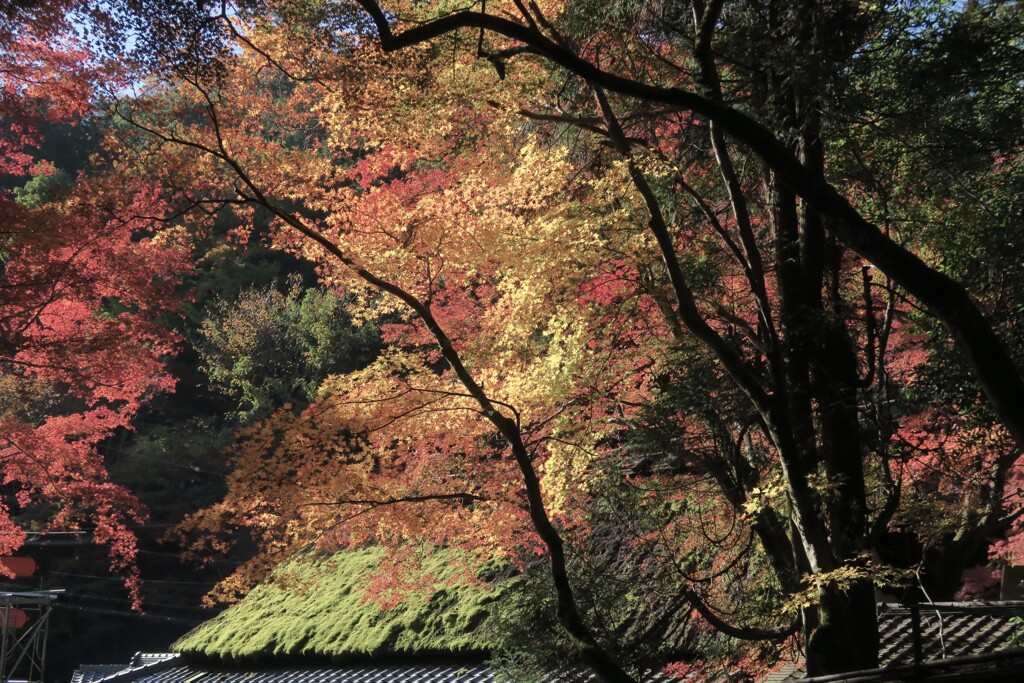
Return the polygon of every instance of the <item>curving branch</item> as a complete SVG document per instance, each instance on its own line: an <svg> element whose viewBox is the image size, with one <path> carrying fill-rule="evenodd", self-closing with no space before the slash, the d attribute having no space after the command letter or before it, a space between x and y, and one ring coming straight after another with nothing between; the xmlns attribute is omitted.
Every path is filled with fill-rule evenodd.
<svg viewBox="0 0 1024 683"><path fill-rule="evenodd" d="M551 521L543 502L540 481L516 420L505 415L468 370L451 340L435 319L428 305L400 286L377 276L359 264L336 244L296 215L284 209L266 196L233 158L220 156L232 168L252 193L251 200L268 210L291 227L318 244L372 286L399 299L420 317L434 338L443 356L469 394L480 406L484 416L490 421L510 446L524 483L531 522L548 551L552 577L557 597L556 613L561 624L577 643L583 660L608 683L635 683L633 679L598 642L581 614L569 576L563 539Z"/></svg>
<svg viewBox="0 0 1024 683"><path fill-rule="evenodd" d="M598 641L596 636L584 620L570 577L563 539L551 520L543 500L541 484L530 453L525 444L517 413L511 418L501 410L502 403L491 398L465 365L453 342L435 318L429 304L396 283L378 276L360 263L337 243L299 215L276 202L228 150L214 98L197 82L190 83L203 97L214 140L208 144L177 137L157 130L131 118L129 114L120 114L125 120L163 141L186 146L218 160L227 166L239 181L238 194L242 200L264 208L291 228L318 245L369 285L400 300L421 319L433 337L442 355L470 397L479 405L482 414L508 443L522 478L532 525L548 552L551 573L557 599L556 616L565 630L575 641L582 660L606 683L636 683L634 679ZM358 516L371 507L354 514Z"/></svg>
<svg viewBox="0 0 1024 683"><path fill-rule="evenodd" d="M370 509L406 503L416 504L428 502L447 501L453 501L465 504L475 501L488 502L489 498L469 493L452 493L448 494L430 494L403 496L383 499L340 499L333 501L324 501L301 504L301 507L312 506L331 506L354 505L364 506Z"/></svg>
<svg viewBox="0 0 1024 683"><path fill-rule="evenodd" d="M795 633L800 623L799 619L795 619L790 625L776 629L770 629L748 626L737 626L726 621L720 616L691 588L685 591L686 599L696 611L717 630L724 634L738 639L764 641L762 640L779 641L784 640Z"/></svg>

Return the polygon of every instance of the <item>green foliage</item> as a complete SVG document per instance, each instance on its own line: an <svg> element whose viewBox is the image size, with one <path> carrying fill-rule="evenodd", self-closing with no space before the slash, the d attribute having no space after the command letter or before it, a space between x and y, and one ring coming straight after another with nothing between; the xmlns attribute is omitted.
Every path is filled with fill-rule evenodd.
<svg viewBox="0 0 1024 683"><path fill-rule="evenodd" d="M321 289L304 290L300 278L292 277L285 293L270 287L245 290L234 300L217 299L199 329L201 337L198 350L212 385L238 400L238 418L244 422L260 419L284 404L304 404L313 399L322 380L330 374L348 372L364 366L376 355L377 330L370 326L354 327L342 299Z"/></svg>
<svg viewBox="0 0 1024 683"><path fill-rule="evenodd" d="M863 72L867 82L850 79L861 86L856 96L870 96L869 104L878 124L900 133L906 147L928 154L943 155L938 159L962 165L966 161L986 163L986 155L1021 144L1024 116L1020 108L1020 84L1024 69L1020 55L1024 44L1024 17L1018 9L1001 2L977 2L965 3L932 0L907 7L895 3L883 17L884 25L871 49L864 52L855 65L856 72Z"/></svg>
<svg viewBox="0 0 1024 683"><path fill-rule="evenodd" d="M71 177L60 169L52 173L36 175L22 186L14 189L13 193L16 201L26 208L35 209L56 198L71 186Z"/></svg>
<svg viewBox="0 0 1024 683"><path fill-rule="evenodd" d="M1024 617L1011 617L1010 622L1016 627L1008 645L1015 648L1024 647Z"/></svg>
<svg viewBox="0 0 1024 683"><path fill-rule="evenodd" d="M766 580L767 569L757 554L740 559L745 568L739 580L716 571L716 562L728 563L736 549L727 541L717 548L707 544L684 544L684 520L714 519L722 513L697 492L687 495L686 488L670 478L653 475L624 481L617 461L597 464L588 479L592 503L589 532L574 538L569 550L569 570L579 604L601 645L636 673L672 661L690 661L698 651L703 657L736 658L747 644L703 628L691 608L686 592L691 580L715 575L715 582L733 601L736 610L730 615L737 623L758 623L780 603L778 586ZM555 616L557 601L546 565L539 560L529 565L504 594L488 628L496 648L491 661L501 673L517 683L550 680L551 673L581 666L576 645L559 625ZM645 457L641 467L659 469L665 464Z"/></svg>
<svg viewBox="0 0 1024 683"><path fill-rule="evenodd" d="M490 645L481 629L501 591L470 581L460 574L464 566L448 551L438 551L425 559L421 570L428 590L411 595L397 606L386 610L368 593L385 551L377 547L338 553L329 557L309 555L282 566L271 580L257 587L241 602L178 640L173 647L174 651L232 661L276 659L297 656L327 658L339 660L387 655L481 654Z"/></svg>
<svg viewBox="0 0 1024 683"><path fill-rule="evenodd" d="M598 559L574 563L572 575L578 598L602 644L629 666L639 669L689 654L696 632L689 627L688 610L673 587L647 579L639 580L633 562L643 562L643 550L638 557L626 558L613 551ZM552 672L578 670L581 666L577 646L556 620L557 599L546 566L538 563L528 568L502 595L501 601L487 625L487 639L494 647L490 662L509 682L530 683L550 680ZM608 536L598 535L594 543L621 550Z"/></svg>

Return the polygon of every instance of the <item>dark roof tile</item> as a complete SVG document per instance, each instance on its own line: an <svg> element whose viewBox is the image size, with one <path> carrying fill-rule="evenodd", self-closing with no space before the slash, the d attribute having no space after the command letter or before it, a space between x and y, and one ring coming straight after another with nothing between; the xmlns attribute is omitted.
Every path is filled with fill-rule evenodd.
<svg viewBox="0 0 1024 683"><path fill-rule="evenodd" d="M994 652L1012 647L1019 647L1024 637L1024 603L938 603L920 607L922 659L926 661L968 656ZM880 605L878 618L880 643L879 662L882 667L913 663L913 635L911 609L896 605Z"/></svg>
<svg viewBox="0 0 1024 683"><path fill-rule="evenodd" d="M161 660L161 664L142 668L120 667L108 677L84 679L81 683L495 683L492 671L488 664L472 662L344 665L335 667L315 666L297 666L256 669L244 667L234 668L217 665ZM545 683L585 683L598 680L592 673L582 671L568 677L552 676ZM653 671L642 677L643 683L667 683L671 679L659 672Z"/></svg>
<svg viewBox="0 0 1024 683"><path fill-rule="evenodd" d="M93 683L113 674L122 671L126 668L124 665L82 665L74 673L70 683Z"/></svg>

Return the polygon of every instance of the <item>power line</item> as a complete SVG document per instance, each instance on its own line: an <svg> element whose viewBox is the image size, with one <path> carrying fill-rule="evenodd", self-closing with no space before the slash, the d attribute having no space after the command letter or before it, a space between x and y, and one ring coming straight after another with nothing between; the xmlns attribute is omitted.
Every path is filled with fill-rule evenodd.
<svg viewBox="0 0 1024 683"><path fill-rule="evenodd" d="M224 478L228 475L224 473L206 470L196 466L188 465L169 460L152 456L148 456L128 451L118 451L125 455L126 459L139 458L163 463L171 466L189 470L194 472Z"/></svg>
<svg viewBox="0 0 1024 683"><path fill-rule="evenodd" d="M128 603L133 601L127 598L119 598L86 594L68 591L65 591L64 595L78 599L95 600L110 602ZM165 607L173 609L200 611L211 616L211 612L205 608L197 606L183 605L170 603L154 602L143 599L143 606Z"/></svg>
<svg viewBox="0 0 1024 683"><path fill-rule="evenodd" d="M83 539L89 532L81 531L54 531L43 534L32 532L28 533L29 540L25 540L24 546L44 546L48 545L57 546L95 546L99 548L99 544ZM181 560L181 554L138 549L138 553ZM225 558L211 557L206 561L237 565L241 565L246 563ZM47 536L71 536L74 540L51 539Z"/></svg>
<svg viewBox="0 0 1024 683"><path fill-rule="evenodd" d="M196 605L188 605L177 603L156 602L143 597L142 602L144 606L164 607L172 609L183 610L199 611L211 617L221 610L213 610ZM79 599L126 603L132 602L131 598L103 596L78 592L61 588L62 596ZM15 592L29 592L40 589L5 582L0 585Z"/></svg>
<svg viewBox="0 0 1024 683"><path fill-rule="evenodd" d="M54 571L47 571L47 575L53 575L101 580L123 582L122 578L111 576L106 576L87 574L82 574ZM166 584L196 585L205 586L212 586L217 580L203 581L182 581L168 580L152 579L141 577L143 584L157 583Z"/></svg>
<svg viewBox="0 0 1024 683"><path fill-rule="evenodd" d="M132 618L154 620L191 625L197 625L204 622L201 620L188 619L160 615L144 614L133 612L113 610L75 605L56 603L53 608L75 611L86 612Z"/></svg>

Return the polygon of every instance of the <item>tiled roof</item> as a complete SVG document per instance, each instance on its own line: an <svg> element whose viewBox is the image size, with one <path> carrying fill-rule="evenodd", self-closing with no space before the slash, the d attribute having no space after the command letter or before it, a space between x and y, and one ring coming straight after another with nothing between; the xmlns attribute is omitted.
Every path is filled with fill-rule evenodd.
<svg viewBox="0 0 1024 683"><path fill-rule="evenodd" d="M896 665L879 669L803 679L803 683L905 683L909 681L942 681L947 683L1017 683L1024 680L1024 649L1011 649L988 654L928 661L919 666L909 665Z"/></svg>
<svg viewBox="0 0 1024 683"><path fill-rule="evenodd" d="M99 666L84 667L75 673L71 683L495 683L491 668L486 663L470 662L413 663L389 663L329 666L288 666L268 668L237 667L189 662L174 655L145 655L149 657L160 657L159 661L144 667L116 667L104 677L79 677L86 669L99 671ZM591 673L581 671L577 673L547 678L545 683L595 683L598 679ZM659 672L651 672L642 678L643 683L669 683L670 679ZM136 655L136 663L143 655Z"/></svg>
<svg viewBox="0 0 1024 683"><path fill-rule="evenodd" d="M135 680L140 676L162 670L176 662L179 656L173 653L137 653L128 665L82 665L72 674L71 683L98 683L102 680L106 683L116 683L120 681Z"/></svg>
<svg viewBox="0 0 1024 683"><path fill-rule="evenodd" d="M952 676L965 676L954 680L968 680L998 666L1019 667L1024 657L1024 649L1016 656L1011 653L988 660L993 653L1024 647L1024 602L963 602L920 605L918 609L921 628L921 662L929 669L939 670L945 660L959 659L963 664L954 666ZM906 668L914 665L913 614L911 607L883 603L878 605L879 645L879 670L860 674L864 681L879 681L898 680ZM762 679L760 683L792 683L796 681L847 680L848 676L817 678L807 678L801 662L789 664ZM970 667L981 667L975 674Z"/></svg>
<svg viewBox="0 0 1024 683"><path fill-rule="evenodd" d="M806 678L806 674L802 667L802 663L798 662L787 662L774 671L766 675L760 679L760 683L789 683L802 680Z"/></svg>
<svg viewBox="0 0 1024 683"><path fill-rule="evenodd" d="M1000 603L941 603L920 606L922 662L990 653L1009 648L1024 646L1024 602ZM914 663L912 617L910 609L902 606L882 604L879 609L878 621L880 642L879 663L883 667Z"/></svg>
<svg viewBox="0 0 1024 683"><path fill-rule="evenodd" d="M177 662L169 666L156 667L152 670L125 670L109 678L89 679L88 683L113 683L117 682L148 683L494 683L489 667L483 664L386 664L330 667L320 666L298 666L262 669L242 668L231 669L223 666L212 666Z"/></svg>
<svg viewBox="0 0 1024 683"><path fill-rule="evenodd" d="M101 680L106 677L124 670L127 668L123 665L81 665L72 675L71 683L94 683Z"/></svg>

